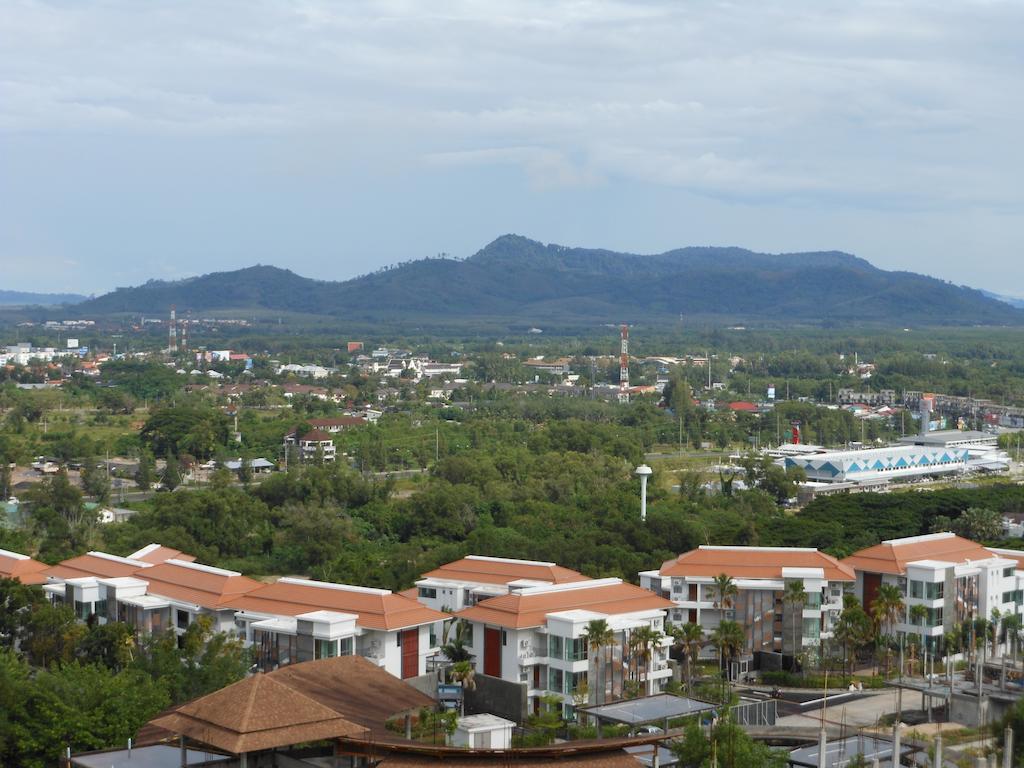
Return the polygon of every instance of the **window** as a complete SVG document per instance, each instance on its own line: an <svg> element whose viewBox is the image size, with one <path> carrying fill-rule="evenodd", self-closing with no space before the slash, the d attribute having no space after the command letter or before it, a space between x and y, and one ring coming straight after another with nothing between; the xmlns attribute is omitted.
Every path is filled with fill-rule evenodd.
<svg viewBox="0 0 1024 768"><path fill-rule="evenodd" d="M566 675L566 693L570 694L574 694L579 690L581 686L586 684L587 680L587 673L585 672L572 673Z"/></svg>
<svg viewBox="0 0 1024 768"><path fill-rule="evenodd" d="M928 626L934 627L943 625L943 608L939 607L940 608L934 608L928 609L928 615L926 621Z"/></svg>
<svg viewBox="0 0 1024 768"><path fill-rule="evenodd" d="M548 685L548 690L559 693L563 693L564 679L563 671L549 666Z"/></svg>
<svg viewBox="0 0 1024 768"><path fill-rule="evenodd" d="M587 642L586 638L577 638L566 642L565 647L567 661L581 661L588 659L587 650Z"/></svg>
<svg viewBox="0 0 1024 768"><path fill-rule="evenodd" d="M94 605L93 612L99 616L106 618L107 616L107 599L97 601Z"/></svg>
<svg viewBox="0 0 1024 768"><path fill-rule="evenodd" d="M354 638L350 637L343 638L339 641L340 647L338 655L343 656L354 655Z"/></svg>
<svg viewBox="0 0 1024 768"><path fill-rule="evenodd" d="M915 580L910 580L910 597L920 599L924 597L924 586L923 582Z"/></svg>
<svg viewBox="0 0 1024 768"><path fill-rule="evenodd" d="M437 596L437 589L430 587L419 587L418 592L418 597L422 598L431 599L435 599Z"/></svg>
<svg viewBox="0 0 1024 768"><path fill-rule="evenodd" d="M188 628L190 621L190 616L188 611L179 609L176 612L176 623L178 628L184 630Z"/></svg>
<svg viewBox="0 0 1024 768"><path fill-rule="evenodd" d="M944 597L944 582L930 582L925 584L925 598L931 600L939 599Z"/></svg>
<svg viewBox="0 0 1024 768"><path fill-rule="evenodd" d="M809 639L818 639L820 636L820 620L816 618L803 619L803 638L805 641Z"/></svg>
<svg viewBox="0 0 1024 768"><path fill-rule="evenodd" d="M503 647L508 645L507 644L507 634L506 630L502 629L501 632L501 643Z"/></svg>
<svg viewBox="0 0 1024 768"><path fill-rule="evenodd" d="M553 635L549 635L548 640L548 656L557 659L562 659L564 652L564 640L561 636Z"/></svg>
<svg viewBox="0 0 1024 768"><path fill-rule="evenodd" d="M1003 576L1008 578L1014 576L1015 568L1012 566L1003 569Z"/></svg>
<svg viewBox="0 0 1024 768"><path fill-rule="evenodd" d="M815 610L820 609L821 605L821 594L817 592L808 592L804 608Z"/></svg>
<svg viewBox="0 0 1024 768"><path fill-rule="evenodd" d="M333 640L325 640L317 639L315 642L315 659L333 658L338 655L337 650L337 641Z"/></svg>
<svg viewBox="0 0 1024 768"><path fill-rule="evenodd" d="M87 620L91 612L92 604L90 603L75 600L74 605L75 613L78 618L82 620Z"/></svg>

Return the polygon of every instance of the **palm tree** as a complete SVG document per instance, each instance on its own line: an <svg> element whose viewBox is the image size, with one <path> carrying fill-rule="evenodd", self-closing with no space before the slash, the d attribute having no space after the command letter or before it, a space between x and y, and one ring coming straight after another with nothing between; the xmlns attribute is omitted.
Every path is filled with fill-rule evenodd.
<svg viewBox="0 0 1024 768"><path fill-rule="evenodd" d="M442 637L441 653L452 663L467 662L471 659L472 655L466 646L471 632L471 625L460 618L446 625Z"/></svg>
<svg viewBox="0 0 1024 768"><path fill-rule="evenodd" d="M911 607L908 612L908 617L911 624L922 628L919 633L921 647L924 647L925 641L925 622L928 616L928 609L923 605L918 604ZM911 644L911 663L910 674L913 674L915 655L917 648L916 644Z"/></svg>
<svg viewBox="0 0 1024 768"><path fill-rule="evenodd" d="M1010 645L1011 657L1011 661L1015 663L1018 647L1019 637L1022 626L1022 620L1020 615L1012 613L1008 613L1003 619L1003 629Z"/></svg>
<svg viewBox="0 0 1024 768"><path fill-rule="evenodd" d="M887 626L891 632L904 611L903 595L899 588L892 584L881 584L872 605L872 612L876 625L876 641L880 646L882 642L882 627ZM888 662L885 670L888 672ZM888 652L885 657L888 659Z"/></svg>
<svg viewBox="0 0 1024 768"><path fill-rule="evenodd" d="M660 644L664 636L660 631L656 630L649 626L642 626L633 632L634 645L639 660L642 660L644 664L644 689L645 693L650 693L649 676L649 667L654 647Z"/></svg>
<svg viewBox="0 0 1024 768"><path fill-rule="evenodd" d="M790 607L792 620L791 622L792 628L793 656L795 660L801 645L798 641L797 632L797 616L799 612L802 619L802 608L806 604L808 596L804 588L804 583L802 579L796 579L786 583L783 595L783 602Z"/></svg>
<svg viewBox="0 0 1024 768"><path fill-rule="evenodd" d="M689 622L682 626L667 625L666 628L674 639L674 647L680 650L686 662L686 672L687 692L692 695L693 681L693 672L699 653L705 642L703 628L698 624Z"/></svg>
<svg viewBox="0 0 1024 768"><path fill-rule="evenodd" d="M733 607L734 603L734 599L738 594L738 589L732 577L723 572L714 578L714 587L717 598L714 603L714 607L724 611Z"/></svg>
<svg viewBox="0 0 1024 768"><path fill-rule="evenodd" d="M745 635L742 628L737 622L730 620L723 620L711 635L711 643L718 649L720 668L723 668L723 660L728 664L742 649L745 642ZM728 677L723 674L723 685L722 696L724 702L725 694L724 680Z"/></svg>
<svg viewBox="0 0 1024 768"><path fill-rule="evenodd" d="M605 619L594 619L589 621L581 636L587 640L588 650L591 658L595 659L597 689L596 698L606 698L606 688L599 658L600 648L609 648L614 642L614 632L610 627ZM604 703L602 700L594 703Z"/></svg>
<svg viewBox="0 0 1024 768"><path fill-rule="evenodd" d="M997 647L999 639L1001 621L1004 617L998 608L992 608L991 613L990 634L992 646L992 657L995 658L997 651Z"/></svg>
<svg viewBox="0 0 1024 768"><path fill-rule="evenodd" d="M454 663L451 668L450 675L452 680L459 683L463 690L463 694L460 698L460 714L464 714L464 702L466 690L475 690L475 672L470 661L465 660Z"/></svg>

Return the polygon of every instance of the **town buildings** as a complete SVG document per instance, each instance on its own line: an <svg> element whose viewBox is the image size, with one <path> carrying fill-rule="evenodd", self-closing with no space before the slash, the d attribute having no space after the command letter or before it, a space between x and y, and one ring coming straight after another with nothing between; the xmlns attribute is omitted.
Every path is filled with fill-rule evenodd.
<svg viewBox="0 0 1024 768"><path fill-rule="evenodd" d="M853 570L832 557L813 548L722 546L701 546L664 563L660 569L639 573L641 586L672 601L671 620L676 625L695 622L709 635L725 619L737 621L743 629L746 639L745 653L776 652L788 654L816 652L822 641L829 639L843 606L843 594L851 587L855 579ZM725 606L714 581L721 573L731 578L738 593ZM792 582L800 582L807 597L802 603L786 602L785 589Z"/></svg>

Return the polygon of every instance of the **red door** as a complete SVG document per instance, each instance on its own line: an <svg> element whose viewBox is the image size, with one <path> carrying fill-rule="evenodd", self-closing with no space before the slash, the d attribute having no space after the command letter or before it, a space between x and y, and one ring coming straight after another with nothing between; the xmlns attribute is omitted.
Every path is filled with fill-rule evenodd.
<svg viewBox="0 0 1024 768"><path fill-rule="evenodd" d="M484 674L496 677L501 677L501 630L492 628L484 628Z"/></svg>
<svg viewBox="0 0 1024 768"><path fill-rule="evenodd" d="M873 604L878 595L882 580L881 574L869 573L863 573L863 608L870 617Z"/></svg>
<svg viewBox="0 0 1024 768"><path fill-rule="evenodd" d="M401 639L402 677L404 679L415 677L419 675L419 649L418 645L419 631L417 628L402 631L400 635Z"/></svg>

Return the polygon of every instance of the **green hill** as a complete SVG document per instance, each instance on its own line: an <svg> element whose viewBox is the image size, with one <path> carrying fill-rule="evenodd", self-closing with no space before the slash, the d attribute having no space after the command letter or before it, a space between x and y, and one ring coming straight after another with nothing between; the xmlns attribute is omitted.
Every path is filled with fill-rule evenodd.
<svg viewBox="0 0 1024 768"><path fill-rule="evenodd" d="M173 282L151 281L136 288L122 288L75 307L83 314L152 312L175 304L179 310L256 309L288 311L372 321L501 319L534 324L556 321L589 322L632 322L694 316L742 321L926 324L1023 324L1024 312L974 290L913 273L882 271L861 258L839 252L763 254L737 248L689 247L654 255L638 255L544 244L515 235L505 235L466 260L432 259L413 261L345 282L314 281L276 267L260 266Z"/></svg>

